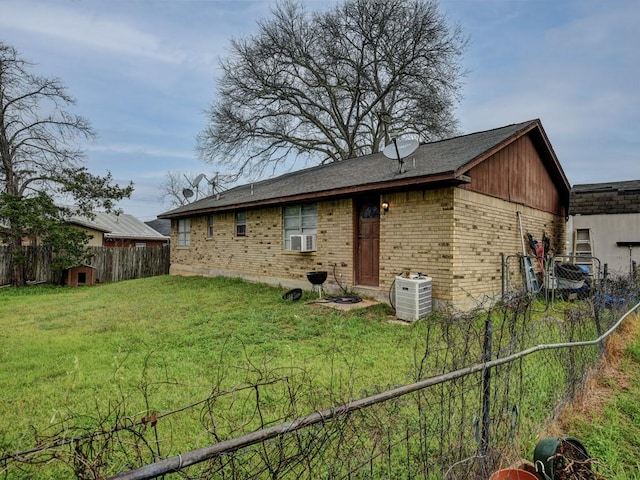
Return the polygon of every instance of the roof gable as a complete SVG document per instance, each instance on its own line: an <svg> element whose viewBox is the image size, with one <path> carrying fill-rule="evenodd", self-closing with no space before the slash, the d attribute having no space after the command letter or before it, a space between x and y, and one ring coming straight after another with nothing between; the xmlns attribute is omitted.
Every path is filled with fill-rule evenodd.
<svg viewBox="0 0 640 480"><path fill-rule="evenodd" d="M416 151L405 159L404 168L400 171L398 161L387 158L382 152L291 172L274 178L237 187L161 214L158 218L175 218L208 212L232 210L257 206L343 196L359 193L406 188L410 186L430 186L446 184L454 185L469 182L465 174L477 163L485 160L498 150L521 137L532 132L547 149L546 155L555 176L559 177L568 198L569 185L538 120L525 122L420 145Z"/></svg>

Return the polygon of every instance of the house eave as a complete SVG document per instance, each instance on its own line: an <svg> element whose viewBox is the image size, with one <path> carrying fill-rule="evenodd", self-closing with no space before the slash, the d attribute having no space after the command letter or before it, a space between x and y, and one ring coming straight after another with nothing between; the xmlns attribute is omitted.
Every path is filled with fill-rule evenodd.
<svg viewBox="0 0 640 480"><path fill-rule="evenodd" d="M110 230L95 224L88 222L84 222L80 220L76 219L74 219L67 222L71 225L74 225L82 228L86 228L90 229L104 233L108 233L112 231Z"/></svg>
<svg viewBox="0 0 640 480"><path fill-rule="evenodd" d="M281 196L253 201L240 202L228 205L212 206L173 213L169 212L159 215L157 218L174 219L198 216L206 214L250 209L254 208L322 200L336 199L367 194L378 194L382 192L392 192L405 190L411 188L425 187L431 189L470 183L470 177L451 171L425 177L412 177L371 184L359 185L343 188L285 196Z"/></svg>
<svg viewBox="0 0 640 480"><path fill-rule="evenodd" d="M114 234L106 233L104 236L105 239L116 240L128 240L151 241L157 241L166 242L170 240L170 237L162 236L149 236L129 234Z"/></svg>

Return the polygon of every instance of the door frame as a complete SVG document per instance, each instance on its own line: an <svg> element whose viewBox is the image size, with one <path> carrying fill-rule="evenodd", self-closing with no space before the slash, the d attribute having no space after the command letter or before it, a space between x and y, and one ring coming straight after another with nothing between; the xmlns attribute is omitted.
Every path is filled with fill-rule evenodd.
<svg viewBox="0 0 640 480"><path fill-rule="evenodd" d="M362 284L361 279L361 263L359 235L360 235L360 214L363 207L368 204L376 205L380 213L380 195L367 195L353 198L353 239L354 245L353 254L354 276L354 285L366 287L379 287L379 282L380 270L379 266L380 260L380 215L377 216L378 224L377 261L377 271L376 273L377 281L376 285Z"/></svg>

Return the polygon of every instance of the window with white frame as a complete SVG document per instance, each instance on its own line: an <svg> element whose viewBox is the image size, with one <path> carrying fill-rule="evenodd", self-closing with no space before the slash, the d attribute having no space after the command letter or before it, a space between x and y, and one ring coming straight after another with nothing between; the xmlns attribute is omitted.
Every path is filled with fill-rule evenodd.
<svg viewBox="0 0 640 480"><path fill-rule="evenodd" d="M207 216L207 237L211 239L214 235L214 216L211 214Z"/></svg>
<svg viewBox="0 0 640 480"><path fill-rule="evenodd" d="M177 247L186 247L190 246L190 219L189 218L185 219L178 219L177 242Z"/></svg>
<svg viewBox="0 0 640 480"><path fill-rule="evenodd" d="M283 208L283 224L284 246L284 250L291 250L291 235L317 235L317 204L306 204L304 205L291 205Z"/></svg>
<svg viewBox="0 0 640 480"><path fill-rule="evenodd" d="M236 212L236 237L245 237L247 233L246 228L247 218L247 214L246 211Z"/></svg>

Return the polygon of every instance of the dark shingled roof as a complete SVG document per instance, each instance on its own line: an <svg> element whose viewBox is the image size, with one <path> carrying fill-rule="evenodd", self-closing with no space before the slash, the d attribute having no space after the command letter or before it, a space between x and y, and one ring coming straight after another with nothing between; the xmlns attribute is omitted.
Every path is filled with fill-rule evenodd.
<svg viewBox="0 0 640 480"><path fill-rule="evenodd" d="M420 145L417 150L406 158L404 172L399 174L398 162L384 156L382 152L296 171L273 178L237 187L161 214L158 218L177 218L191 214L247 208L257 205L269 205L313 199L337 197L357 193L396 189L409 185L422 185L439 183L458 184L467 182L468 178L464 176L473 161L481 158L489 152L536 127L542 129L539 119ZM557 165L561 176L566 181L561 168Z"/></svg>
<svg viewBox="0 0 640 480"><path fill-rule="evenodd" d="M170 237L171 233L171 221L168 219L157 219L153 220L144 222L152 228L162 235Z"/></svg>
<svg viewBox="0 0 640 480"><path fill-rule="evenodd" d="M622 181L602 183L574 185L571 191L570 198L570 207L569 211L570 215L620 214L625 213L640 213L640 180L632 180L630 181Z"/></svg>

